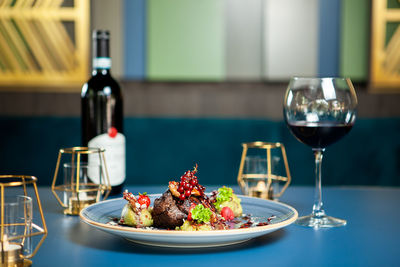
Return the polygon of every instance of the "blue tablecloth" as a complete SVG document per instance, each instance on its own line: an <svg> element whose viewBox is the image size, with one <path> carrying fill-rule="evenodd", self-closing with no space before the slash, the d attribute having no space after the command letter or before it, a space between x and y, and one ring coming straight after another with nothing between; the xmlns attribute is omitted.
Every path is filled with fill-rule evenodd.
<svg viewBox="0 0 400 267"><path fill-rule="evenodd" d="M82 222L78 216L63 215L62 210L48 187L40 187L39 192L48 229L48 236L33 259L33 266L159 266L308 266L395 266L400 264L400 215L397 207L400 203L400 188L356 187L324 187L323 194L326 212L330 215L347 219L348 225L340 228L316 230L299 226L293 224L285 228L264 236L237 245L215 248L185 249L160 248L134 244L124 239L98 230ZM313 187L293 187L288 189L280 201L295 207L301 215L309 214L313 203ZM131 186L127 188L133 192L162 193L166 186ZM216 187L207 187L208 191Z"/></svg>

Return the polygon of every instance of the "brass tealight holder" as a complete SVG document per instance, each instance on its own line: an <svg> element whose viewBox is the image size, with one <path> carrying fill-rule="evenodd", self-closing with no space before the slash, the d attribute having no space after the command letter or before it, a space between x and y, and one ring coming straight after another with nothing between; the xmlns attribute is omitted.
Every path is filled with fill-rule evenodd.
<svg viewBox="0 0 400 267"><path fill-rule="evenodd" d="M246 195L268 199L277 199L282 196L282 195L289 185L291 181L291 178L285 148L282 143L274 143L255 141L257 142L244 143L242 144L243 148L239 170L237 181L242 191ZM278 166L276 166L280 159L280 156L283 160L284 166L286 176L278 175L274 170ZM255 149L257 156L249 156L248 153L249 149ZM274 155L279 154L279 156L272 157Z"/></svg>
<svg viewBox="0 0 400 267"><path fill-rule="evenodd" d="M1 229L0 234L0 266L30 266L32 263L31 259L37 252L47 235L47 229L40 200L36 184L37 178L33 176L19 175L0 175L0 198L1 206L0 215L1 213L0 225ZM40 214L41 226L34 223L33 210L34 204L38 209ZM40 240L34 245L32 237L41 235Z"/></svg>
<svg viewBox="0 0 400 267"><path fill-rule="evenodd" d="M111 191L111 187L104 155L105 149L101 148L79 147L74 147L70 148L63 148L59 150L57 162L52 185L52 192L60 204L64 209L64 214L73 215L78 215L81 210L87 206L106 199ZM57 182L62 179L58 179L60 166L63 166L64 174L62 182Z"/></svg>

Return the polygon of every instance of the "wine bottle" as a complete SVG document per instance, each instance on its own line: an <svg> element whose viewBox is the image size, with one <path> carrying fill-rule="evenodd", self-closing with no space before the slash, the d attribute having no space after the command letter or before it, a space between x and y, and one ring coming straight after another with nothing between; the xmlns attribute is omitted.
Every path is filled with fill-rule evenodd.
<svg viewBox="0 0 400 267"><path fill-rule="evenodd" d="M111 194L120 194L126 177L125 137L123 133L123 96L119 85L113 78L110 71L111 65L111 60L109 50L110 35L108 31L99 30L95 30L92 37L93 47L93 69L91 78L83 85L81 95L81 112L82 140L83 146L105 148L105 156L109 179L112 187ZM97 160L89 155L88 160L90 164ZM99 182L98 178L92 177L93 182Z"/></svg>

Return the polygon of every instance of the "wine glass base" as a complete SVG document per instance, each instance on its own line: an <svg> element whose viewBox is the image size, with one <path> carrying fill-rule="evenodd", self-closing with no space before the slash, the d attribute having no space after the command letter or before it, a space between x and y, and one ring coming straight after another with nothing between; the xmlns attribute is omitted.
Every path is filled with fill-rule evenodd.
<svg viewBox="0 0 400 267"><path fill-rule="evenodd" d="M299 217L296 221L295 224L307 227L320 228L327 228L345 226L347 222L346 220L340 219L325 215L321 216L316 216L312 214L311 215Z"/></svg>

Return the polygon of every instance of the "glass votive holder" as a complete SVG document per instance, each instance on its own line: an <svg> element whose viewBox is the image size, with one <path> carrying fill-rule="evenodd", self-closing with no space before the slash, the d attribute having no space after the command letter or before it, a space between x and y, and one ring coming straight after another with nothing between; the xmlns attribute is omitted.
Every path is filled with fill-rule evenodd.
<svg viewBox="0 0 400 267"><path fill-rule="evenodd" d="M289 168L286 156L286 152L283 144L279 143L258 142L242 143L243 149L238 176L238 183L244 195L262 198L278 200L278 199L284 192L290 183L291 179ZM285 172L284 176L281 172ZM249 149L253 149L250 152Z"/></svg>
<svg viewBox="0 0 400 267"><path fill-rule="evenodd" d="M97 199L101 199L101 190L97 190L98 184L93 183L90 177L101 177L101 166L94 164L90 164L82 162L79 167L77 165L69 163L63 163L64 173L64 184L73 187L79 179L79 192L75 192L73 189L63 192L63 204L68 206L68 214L78 214L81 210L87 206L97 202Z"/></svg>
<svg viewBox="0 0 400 267"><path fill-rule="evenodd" d="M244 194L250 196L268 199L272 199L273 198L274 186L277 183L272 183L268 188L268 163L267 159L259 156L246 156L244 165L242 178L243 180L243 185L244 185L242 189ZM275 161L279 160L279 158L274 157L271 165L272 173L275 166Z"/></svg>
<svg viewBox="0 0 400 267"><path fill-rule="evenodd" d="M0 178L1 197L0 198L1 208L0 215L1 213L0 223L1 227L0 242L0 266L29 266L33 263L30 259L35 255L47 235L47 230L40 201L36 185L36 177L31 176L5 175L1 175ZM34 224L33 209L34 203L39 210L42 222L41 226ZM33 240L33 236L43 235L35 246ZM33 197L28 196L28 192L32 191L30 187L33 187L34 192ZM35 204L33 199L36 199Z"/></svg>
<svg viewBox="0 0 400 267"><path fill-rule="evenodd" d="M101 148L74 147L72 148L60 149L53 181L52 188L53 193L61 205L64 209L64 214L73 215L78 215L82 209L92 204L106 199L111 189L104 154L105 150ZM63 170L62 179L56 179L61 175L60 166L62 166ZM58 183L57 180L63 181Z"/></svg>

